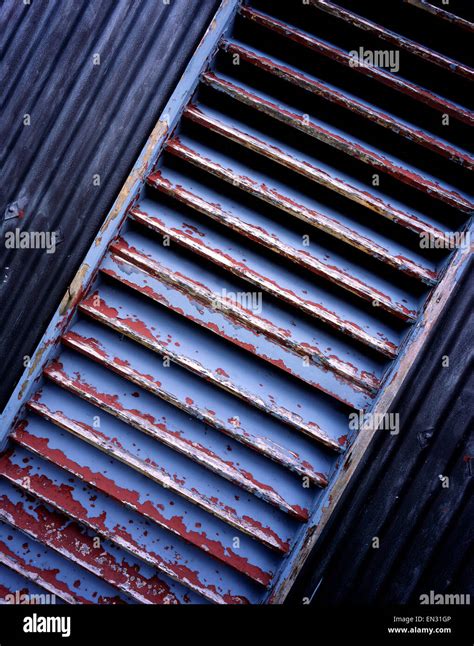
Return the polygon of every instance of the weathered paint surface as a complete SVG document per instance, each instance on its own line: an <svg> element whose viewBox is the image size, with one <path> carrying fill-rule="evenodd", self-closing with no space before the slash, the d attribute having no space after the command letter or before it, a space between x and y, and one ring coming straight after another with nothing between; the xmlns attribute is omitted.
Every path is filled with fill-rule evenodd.
<svg viewBox="0 0 474 646"><path fill-rule="evenodd" d="M302 131L318 140L331 146L369 165L375 169L391 175L410 186L421 189L426 193L437 198L451 206L459 207L466 212L471 212L474 203L464 195L447 187L442 186L440 182L426 174L422 176L412 167L391 155L382 153L374 147L366 144L362 138L346 133L314 118L308 119L303 112L296 111L285 104L273 102L267 95L261 92L254 92L242 82L235 84L220 76L207 71L205 78L208 83L243 103ZM279 69L273 60L257 58L258 63L263 63L267 60L267 65L259 65L264 69L276 73ZM229 52L233 49L240 55L244 54L243 49L229 46ZM472 156L468 162L472 164ZM307 83L302 86L307 89ZM412 228L416 223L411 222Z"/></svg>
<svg viewBox="0 0 474 646"><path fill-rule="evenodd" d="M470 250L460 249L451 258L448 233L426 201L456 211L456 232L466 226L473 200L455 187L401 160L353 135L322 122L272 94L280 80L356 114L419 145L424 154L439 154L454 164L470 165L464 151L345 93L237 39L231 31L238 2L224 2L64 300L2 419L10 441L0 460L0 599L19 580L56 594L66 603L273 603L282 601L373 433L349 425L350 413L385 413L464 266ZM303 51L308 47L346 65L346 52L246 4L237 20L258 23L276 43L288 38ZM372 78L466 122L465 108L371 67ZM353 165L362 162L415 193L394 195L366 182ZM355 29L380 30L327 1L305 11L326 10ZM436 66L446 66L446 59L404 40L396 42ZM253 80L225 65L235 53L259 73ZM419 234L427 234L436 245L448 244L444 254L419 250ZM324 160L313 140L341 156ZM37 545L42 558L34 562L30 545ZM390 43L398 36L382 31Z"/></svg>
<svg viewBox="0 0 474 646"><path fill-rule="evenodd" d="M444 69L455 73L465 77L470 80L474 80L474 69L442 54L417 42L363 17L329 0L312 0L312 4L316 7L356 27L380 38L394 45L426 60ZM417 2L411 2L414 6L423 7L423 3ZM462 19L459 24L463 23Z"/></svg>
<svg viewBox="0 0 474 646"><path fill-rule="evenodd" d="M445 235L441 230L424 222L415 215L403 211L394 207L376 195L360 189L356 186L320 170L317 163L312 163L306 159L298 159L288 146L282 148L272 143L267 136L265 141L248 131L243 131L244 126L228 118L223 119L220 113L211 112L209 108L203 109L191 105L184 112L184 116L196 123L237 143L261 154L265 157L283 165L292 170L343 195L356 202L361 204L416 233L427 233L435 239L445 242ZM168 148L172 145L170 141Z"/></svg>
<svg viewBox="0 0 474 646"><path fill-rule="evenodd" d="M426 0L405 0L403 1L414 6L454 25L469 32L474 32L474 23L471 22L445 9L436 6Z"/></svg>
<svg viewBox="0 0 474 646"><path fill-rule="evenodd" d="M220 7L163 111L110 211L107 215L91 248L86 256L47 329L44 336L0 417L0 447L4 445L6 437L18 413L19 407L24 404L37 386L44 364L56 354L59 335L66 327L74 313L74 309L95 274L99 262L126 215L127 210L141 188L144 179L151 170L170 131L176 126L183 108L192 95L199 81L199 77L224 30L228 27L237 7L237 0L222 0Z"/></svg>
<svg viewBox="0 0 474 646"><path fill-rule="evenodd" d="M470 154L442 139L431 135L428 131L413 126L404 119L381 110L374 105L366 101L362 101L358 96L329 83L299 72L294 68L281 64L275 59L269 59L254 49L236 42L228 40L226 44L227 50L240 56L245 60L265 70L278 77L289 81L337 105L392 131L408 140L413 141L451 160L472 170L474 162L473 158Z"/></svg>
<svg viewBox="0 0 474 646"><path fill-rule="evenodd" d="M121 239L110 247L122 257L112 253L100 268L103 273L142 293L182 315L265 359L326 392L328 387L317 383L317 379L345 378L359 388L370 393L377 387L378 381L374 375L355 375L351 364L324 355L316 346L312 348L303 343L291 343L290 332L278 326L216 292L204 283L203 271L197 271L195 276L180 272L178 263L166 266L159 263L156 256L152 257L129 246L126 240ZM236 319L241 327L240 334L235 334ZM300 359L311 361L311 365L303 366ZM287 352L286 348L293 350L295 357ZM330 390L331 394L338 397L337 391ZM128 262L122 258L127 258L134 262ZM170 284L177 289L170 290ZM339 373L340 377L332 373Z"/></svg>
<svg viewBox="0 0 474 646"><path fill-rule="evenodd" d="M271 258L263 257L254 251L250 245L244 245L241 241L225 245L225 238L217 231L186 215L184 220L180 214L161 209L160 215L166 214L166 221L135 208L131 211L135 220L191 249L217 265L229 270L234 274L279 299L286 301L302 312L325 322L390 357L396 356L397 350L397 340L389 326L385 326L371 317L370 313L365 315L363 322L357 309L348 304L341 311L340 298L329 290L323 290L304 276L297 276L287 271L285 266L281 266ZM347 317L347 310L351 308L351 317Z"/></svg>
<svg viewBox="0 0 474 646"><path fill-rule="evenodd" d="M0 347L0 413L24 370L23 357L31 355L85 256L147 139L219 5L221 0L62 0L53 3L30 0L2 0L0 13L2 112L0 128L2 178L0 204L2 287L0 295L1 326ZM58 234L54 253L45 253L44 249L7 249L3 243L5 233L54 232ZM94 174L101 174L100 187L92 184ZM25 128L23 120L25 112L31 116L31 124Z"/></svg>
<svg viewBox="0 0 474 646"><path fill-rule="evenodd" d="M357 72L365 75L379 82L406 94L412 98L440 111L448 114L461 121L471 125L474 123L474 116L472 112L460 105L439 96L410 81L375 66L362 65L351 68ZM342 49L323 40L316 38L305 32L294 28L263 13L250 8L244 7L241 12L245 17L305 46L312 50L332 59L345 66L350 66L350 55ZM434 7L423 0L413 0L420 4Z"/></svg>

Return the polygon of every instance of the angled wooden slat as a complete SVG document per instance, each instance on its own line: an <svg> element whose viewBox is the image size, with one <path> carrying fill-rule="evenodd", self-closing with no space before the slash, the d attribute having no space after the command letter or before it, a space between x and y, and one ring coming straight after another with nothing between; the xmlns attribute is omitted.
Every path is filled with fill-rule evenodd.
<svg viewBox="0 0 474 646"><path fill-rule="evenodd" d="M474 158L465 150L440 137L436 137L427 130L414 125L402 118L378 107L354 94L328 82L301 72L246 45L228 39L223 42L222 47L232 54L237 54L244 60L275 76L297 85L355 114L392 131L397 134L465 167L470 170L474 170Z"/></svg>
<svg viewBox="0 0 474 646"><path fill-rule="evenodd" d="M228 281L220 291L208 281L206 273L195 264L196 268L186 258L186 267L182 268L176 255L166 252L157 256L158 247L154 248L155 255L151 256L142 248L137 248L139 241L128 234L116 241L111 247L112 252L103 263L101 271L107 275L140 292L199 323L250 351L314 385L316 374L323 380L320 385L325 392L329 392L324 376L329 380L331 372L370 393L374 392L379 382L376 376L367 371L355 371L353 364L338 357L333 350L331 355L325 353L316 345L311 346L307 342L294 340L288 333L288 327L281 327L276 320L263 313L263 298L260 311L247 307L226 294L238 294L238 288ZM197 302L201 305L190 312L180 306L184 296L191 304ZM298 362L292 361L293 355L288 355L289 349L298 358ZM228 321L232 327L220 322L222 320ZM170 293L169 285L177 288ZM238 333L232 331L237 327Z"/></svg>
<svg viewBox="0 0 474 646"><path fill-rule="evenodd" d="M245 456L233 455L236 461L226 460L209 446L187 438L185 432L177 432L155 425L152 433L150 427L146 429L153 438L220 475L235 485L244 489L300 520L307 520L308 511L293 505L269 483L261 482L251 473L240 466L239 457L243 460ZM137 435L135 439L142 444L139 452L145 456L140 458L138 453L124 447L114 435L105 433L102 424L100 431L88 424L74 419L65 412L51 409L41 401L32 400L28 403L29 408L42 417L84 440L100 450L162 485L168 484L163 470L153 459L153 450L160 450L160 446L154 446L145 442ZM160 524L172 529L161 520Z"/></svg>
<svg viewBox="0 0 474 646"><path fill-rule="evenodd" d="M240 82L235 82L218 74L208 72L202 77L208 85L257 110L300 130L326 144L376 169L388 174L427 195L437 199L447 205L467 213L472 211L474 204L471 198L437 177L430 175L409 163L368 143L363 139L315 118L298 112L288 104L284 104L261 92L256 92L250 87ZM246 60L269 72L312 91L313 87L312 79L295 71L288 72L289 68L280 66L276 61L234 45L228 46L229 50L236 51ZM465 160L472 165L472 157L466 155ZM439 232L434 235L443 238Z"/></svg>
<svg viewBox="0 0 474 646"><path fill-rule="evenodd" d="M464 64L446 56L420 43L395 32L382 25L376 23L329 0L311 0L311 4L315 7L327 13L332 16L339 18L350 25L354 26L369 33L398 47L433 64L438 66L451 73L455 73L468 79L474 80L474 69Z"/></svg>
<svg viewBox="0 0 474 646"><path fill-rule="evenodd" d="M47 600L50 596L47 590L42 588L34 582L23 576L19 573L4 564L0 564L0 605L23 602L27 600L35 602ZM55 605L62 605L66 602L62 599L56 596L55 601Z"/></svg>
<svg viewBox="0 0 474 646"><path fill-rule="evenodd" d="M104 286L80 305L81 311L118 332L125 335L150 350L156 352L208 382L238 397L247 404L255 407L287 424L326 446L337 449L339 445L338 438L346 423L344 415L333 410L325 396L302 384L298 384L282 375L280 370L255 359L252 355L244 354L229 344L224 344L210 334L205 334L163 309L158 309L150 303L139 300L133 295L126 295L109 287ZM108 349L101 336L94 338L94 346L105 351L103 356L117 364L117 358L123 361L124 357L116 353L123 349L111 344ZM84 342L89 332L84 324L78 322L64 338L66 342ZM153 370L144 379L154 389ZM137 355L130 364L138 372L139 360ZM136 346L129 346L132 351Z"/></svg>
<svg viewBox="0 0 474 646"><path fill-rule="evenodd" d="M278 60L273 56L271 57L252 47L227 38L221 45L229 53L238 55L243 60L275 76L304 89L387 129L434 152L459 164L470 170L474 170L474 158L470 153L442 138L435 136L428 131L384 109L384 110L352 93L328 82L302 72ZM212 72L203 74L203 80L208 83L213 77Z"/></svg>
<svg viewBox="0 0 474 646"><path fill-rule="evenodd" d="M152 395L145 390L138 391L134 384L141 385L140 373L126 370L117 363L113 370L122 378L76 354L71 356L67 351L61 354L61 363L51 364L45 369L45 376L59 386L109 413L134 428L144 430L155 424L170 423L174 429L176 414L171 413L177 408L178 418L182 418L182 412L204 422L213 428L238 441L312 482L324 484L333 461L304 436L293 432L275 419L264 415L257 410L246 406L240 400L214 388L173 364L160 371L159 387L154 388ZM93 352L90 347L81 345L80 351L99 363L101 355ZM137 391L141 406L137 407ZM163 420L162 407L167 411ZM142 383L151 387L151 381ZM169 405L163 407L162 401ZM208 487L207 480L202 483ZM160 396L158 401L153 395ZM158 363L153 359L154 367Z"/></svg>
<svg viewBox="0 0 474 646"><path fill-rule="evenodd" d="M303 199L296 200L294 196L289 196L286 187L280 187L278 182L273 182L269 177L253 173L251 177L242 172L235 161L232 167L225 166L199 150L196 144L183 137L175 137L168 142L167 151L174 155L219 178L284 211L352 246L372 257L404 273L420 280L433 283L435 279L433 272L411 259L392 254L390 250L380 244L370 237L368 230L358 231L363 228L354 224L352 228L343 223L333 215L329 215L319 207L308 206Z"/></svg>
<svg viewBox="0 0 474 646"><path fill-rule="evenodd" d="M71 408L72 397L53 386L48 386L38 399L29 403L30 410L103 453L96 455L88 445L76 458L77 467L74 472L76 476L85 480L87 462L92 459L98 465L103 465L108 475L94 482L95 486L106 494L216 559L244 574L254 581L267 586L271 580L275 557L274 552L266 550L245 535L241 535L239 550L232 549L236 531L211 515L204 519L187 500L176 494L173 487L163 487L166 477L177 480L173 475L179 471L180 464L173 465L171 455L171 465L176 470L171 473L169 456L152 441L112 418L81 400L74 407L67 416L63 411ZM87 423L98 416L101 421L100 430ZM199 521L204 529L200 532L196 531L196 525ZM65 461L57 461L57 465L67 469ZM158 447L161 464L156 463ZM79 442L71 446L82 447ZM126 466L121 469L120 463Z"/></svg>
<svg viewBox="0 0 474 646"><path fill-rule="evenodd" d="M0 563L31 583L38 585L44 590L43 594L48 594L56 596L64 602L71 604L79 602L84 602L82 598L72 592L64 589L64 585L58 585L51 581L51 567L46 566L42 568L37 565L32 565L24 560L16 551L11 550L5 542L0 539ZM2 519L1 509L0 511L0 519Z"/></svg>
<svg viewBox="0 0 474 646"><path fill-rule="evenodd" d="M464 123L469 124L474 124L474 116L471 111L428 90L417 84L377 67L365 65L351 66L352 60L348 52L328 42L287 24L269 15L249 7L241 7L241 13L245 18L293 41L336 62L352 69L356 72L367 76L409 97L443 113L446 113Z"/></svg>
<svg viewBox="0 0 474 646"><path fill-rule="evenodd" d="M180 472L176 473L176 467L149 469L147 473L148 478L153 472L153 481L216 517L250 536L270 548L286 552L288 548L287 541L280 537L269 527L265 527L259 522L249 516L245 517L229 504L232 492L221 483L221 497L213 496L209 490L211 482L218 487L217 478L213 478L210 474L200 487L198 483L202 477L202 473L198 475L190 465L187 472L182 462L175 456L174 462L180 466ZM45 368L45 373L54 383L124 421L137 424L137 420L146 419L146 414L135 408L128 410L121 404L117 395L110 395L104 387L104 392L100 392L83 378L68 375L61 364L54 363ZM87 343L80 344L80 339L77 334L73 340L72 336L68 342L72 347L73 343L85 353L87 349ZM147 426L147 431L153 430L153 423ZM142 428L146 426L142 423Z"/></svg>
<svg viewBox="0 0 474 646"><path fill-rule="evenodd" d="M217 579L214 561L192 546L179 542L179 540L102 493L99 489L83 483L75 477L74 461L64 455L64 459L69 465L67 470L58 467L55 460L59 460L63 452L61 447L72 444L67 439L59 436L53 439L52 435L33 420L29 420L28 425L23 424L15 430L15 441L40 457L31 457L26 465L12 453L3 475L15 485L56 508L74 520L82 524L149 565L179 584L214 603L251 603L256 591L253 583L222 566L222 572L226 572L226 582L222 585ZM45 450L45 445L50 443L58 448ZM225 588L226 584L233 587L235 595ZM46 437L48 442L41 441Z"/></svg>
<svg viewBox="0 0 474 646"><path fill-rule="evenodd" d="M99 546L95 536L75 521L44 504L41 500L28 497L25 493L20 492L15 500L3 498L0 516L5 515L14 526L43 545L47 546L77 566L76 571L79 576L84 569L108 584L120 590L132 599L140 603L151 604L177 604L186 602L186 591L181 596L173 594L171 581L160 580L155 571L144 563L140 563L128 553L122 552L102 538ZM2 459L6 477L14 479L12 461ZM95 602L101 602L98 594ZM94 585L97 593L98 580ZM28 458L26 451L23 456Z"/></svg>
<svg viewBox="0 0 474 646"><path fill-rule="evenodd" d="M474 23L442 8L438 7L427 0L405 0L403 1L436 17L446 21L453 25L471 33L474 32Z"/></svg>
<svg viewBox="0 0 474 646"><path fill-rule="evenodd" d="M185 109L184 116L214 133L218 134L292 170L395 222L402 227L417 234L425 234L436 240L445 241L445 235L443 231L410 212L397 207L366 187L364 190L358 187L355 182L350 183L337 177L335 173L330 175L313 162L297 156L296 152L289 146L280 142L274 142L267 136L259 135L248 126L234 121L203 106L190 105Z"/></svg>
<svg viewBox="0 0 474 646"><path fill-rule="evenodd" d="M299 355L289 353L287 349L276 345L272 339L267 339L253 329L248 327L248 319L243 325L233 316L229 318L215 301L196 301L194 296L186 291L171 290L169 282L156 278L135 265L114 255L106 258L101 269L102 273L127 286L141 295L145 293L147 297L192 322L209 331L219 339L224 339L251 355L261 359L277 369L295 377L342 402L362 410L371 402L373 395L366 387L361 387L352 381L345 380L339 374L335 375L330 369ZM97 317L93 310L89 310L90 316ZM182 364L182 359L176 357L176 363ZM174 353L167 353L171 358Z"/></svg>
<svg viewBox="0 0 474 646"><path fill-rule="evenodd" d="M106 604L121 605L135 602L129 596L88 570L71 561L66 554L52 549L42 541L35 540L30 531L29 521L35 516L39 524L46 524L49 510L42 504L16 490L3 479L3 489L0 495L0 561L28 580L38 585L51 596L55 596L69 604Z"/></svg>
<svg viewBox="0 0 474 646"><path fill-rule="evenodd" d="M397 353L397 342L385 327L378 327L372 319L368 325L369 316L357 316L355 309L348 306L340 310L338 306L338 300L326 290L322 293L312 287L310 283L294 275L267 259L263 260L251 248L233 243L231 247L226 239L217 235L200 222L194 222L191 217L180 218L166 209L159 209L158 214L146 212L135 206L130 213L136 221L189 249L275 297L294 306L297 310L314 317L345 334L387 356L393 358ZM194 228L189 230L188 223ZM151 211L147 204L147 211Z"/></svg>
<svg viewBox="0 0 474 646"><path fill-rule="evenodd" d="M405 321L412 321L416 316L416 306L407 293L396 285L364 269L351 259L320 244L317 238L310 237L310 244L305 246L302 236L292 229L291 221L283 220L278 221L225 196L207 186L202 186L199 181L177 173L167 168L163 168L149 177L149 183L163 193L177 200L181 203L257 243L266 249L270 249L284 258L289 259L301 267L340 287L368 301L377 301L382 309ZM131 210L132 217L145 209L138 205Z"/></svg>

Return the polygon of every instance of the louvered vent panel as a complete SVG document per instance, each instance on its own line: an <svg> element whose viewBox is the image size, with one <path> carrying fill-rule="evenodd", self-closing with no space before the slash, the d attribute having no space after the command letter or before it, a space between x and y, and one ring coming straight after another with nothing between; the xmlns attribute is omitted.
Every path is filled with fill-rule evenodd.
<svg viewBox="0 0 474 646"><path fill-rule="evenodd" d="M30 398L24 418L14 426L7 451L1 456L0 598L16 590L31 594L47 591L66 603L265 603L320 511L354 434L347 421L351 411L370 411L390 364L397 358L430 293L449 261L446 231L462 231L473 206L466 189L473 159L466 147L473 116L459 98L474 71L442 46L440 51L390 29L372 16L355 15L347 6L323 0L279 9L271 2L256 2L242 7L231 32L227 33L157 163L101 261L99 271L61 339L61 352L45 366L42 387ZM350 50L375 47L400 51L400 71L352 65ZM411 1L402 11L429 11L431 21L443 20L432 4ZM420 247L420 233L429 237L432 249ZM463 30L460 19L449 28ZM441 124L448 114L450 127Z"/></svg>

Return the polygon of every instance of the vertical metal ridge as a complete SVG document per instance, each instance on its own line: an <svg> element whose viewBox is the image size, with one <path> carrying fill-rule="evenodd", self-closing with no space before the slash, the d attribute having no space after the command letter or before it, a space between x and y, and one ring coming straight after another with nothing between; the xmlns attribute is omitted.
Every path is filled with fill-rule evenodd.
<svg viewBox="0 0 474 646"><path fill-rule="evenodd" d="M24 132L13 148L1 148L6 157L2 169L5 178L0 194L4 216L2 235L19 229L26 236L33 232L57 234L54 254L32 249L3 249L7 256L1 299L4 313L1 351L5 356L1 366L0 407L4 407L24 368L20 357L31 356L42 333L36 327L36 321L49 322L129 174L199 41L213 16L220 0L175 0L166 7L165 3L91 0L72 4L87 8L46 83L33 111L29 110L29 100L44 83L42 72L56 51L54 43L61 43L74 15L68 8L68 2L48 3L61 18L52 39L41 40L31 57L37 67L31 65L15 87L12 102L2 118L2 142L21 124ZM2 22L11 14L10 6L16 6L23 17L20 30L14 34L10 63L5 59L1 73L13 78L17 63L37 34L38 19L49 9L34 1L29 6L15 0L2 2ZM161 11L171 16L156 33L156 17ZM141 21L133 21L135 4L144 9ZM140 66L133 68L131 63L141 49ZM31 118L31 125L23 124L26 112ZM14 333L17 327L24 329L21 335ZM156 38L147 41L152 31ZM132 22L123 19L127 13ZM140 48L146 41L146 51Z"/></svg>

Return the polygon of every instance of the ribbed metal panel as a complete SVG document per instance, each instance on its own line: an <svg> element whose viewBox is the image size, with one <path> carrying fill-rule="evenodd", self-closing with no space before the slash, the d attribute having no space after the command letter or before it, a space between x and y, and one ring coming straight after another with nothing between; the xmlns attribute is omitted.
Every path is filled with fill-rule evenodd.
<svg viewBox="0 0 474 646"><path fill-rule="evenodd" d="M348 425L348 415L356 411L380 411L393 396L421 341L463 267L465 252L420 247L420 233L438 245L447 241L446 230L461 231L473 206L465 186L472 158L458 140L473 118L467 108L411 79L376 68L351 67L343 41L350 34L334 32L324 18L329 2L302 5L288 13L268 3L249 3L233 21L234 2L224 2L140 159L38 351L34 363L10 401L4 420L16 417L2 465L1 518L66 562L73 561L102 580L101 601L179 602L252 603L281 602L320 528L325 507L340 495L343 468L348 475L357 433ZM46 571L15 547L13 533L0 558L6 566L46 587L50 579ZM431 135L423 115L433 112L458 122L453 138ZM73 590L66 570L60 569L65 601L87 602L88 581ZM101 536L110 565L98 570L93 537ZM392 92L399 98L388 113L385 104ZM27 398L26 410L18 417L18 402ZM420 102L411 122L403 115ZM355 78L368 77L360 88Z"/></svg>

